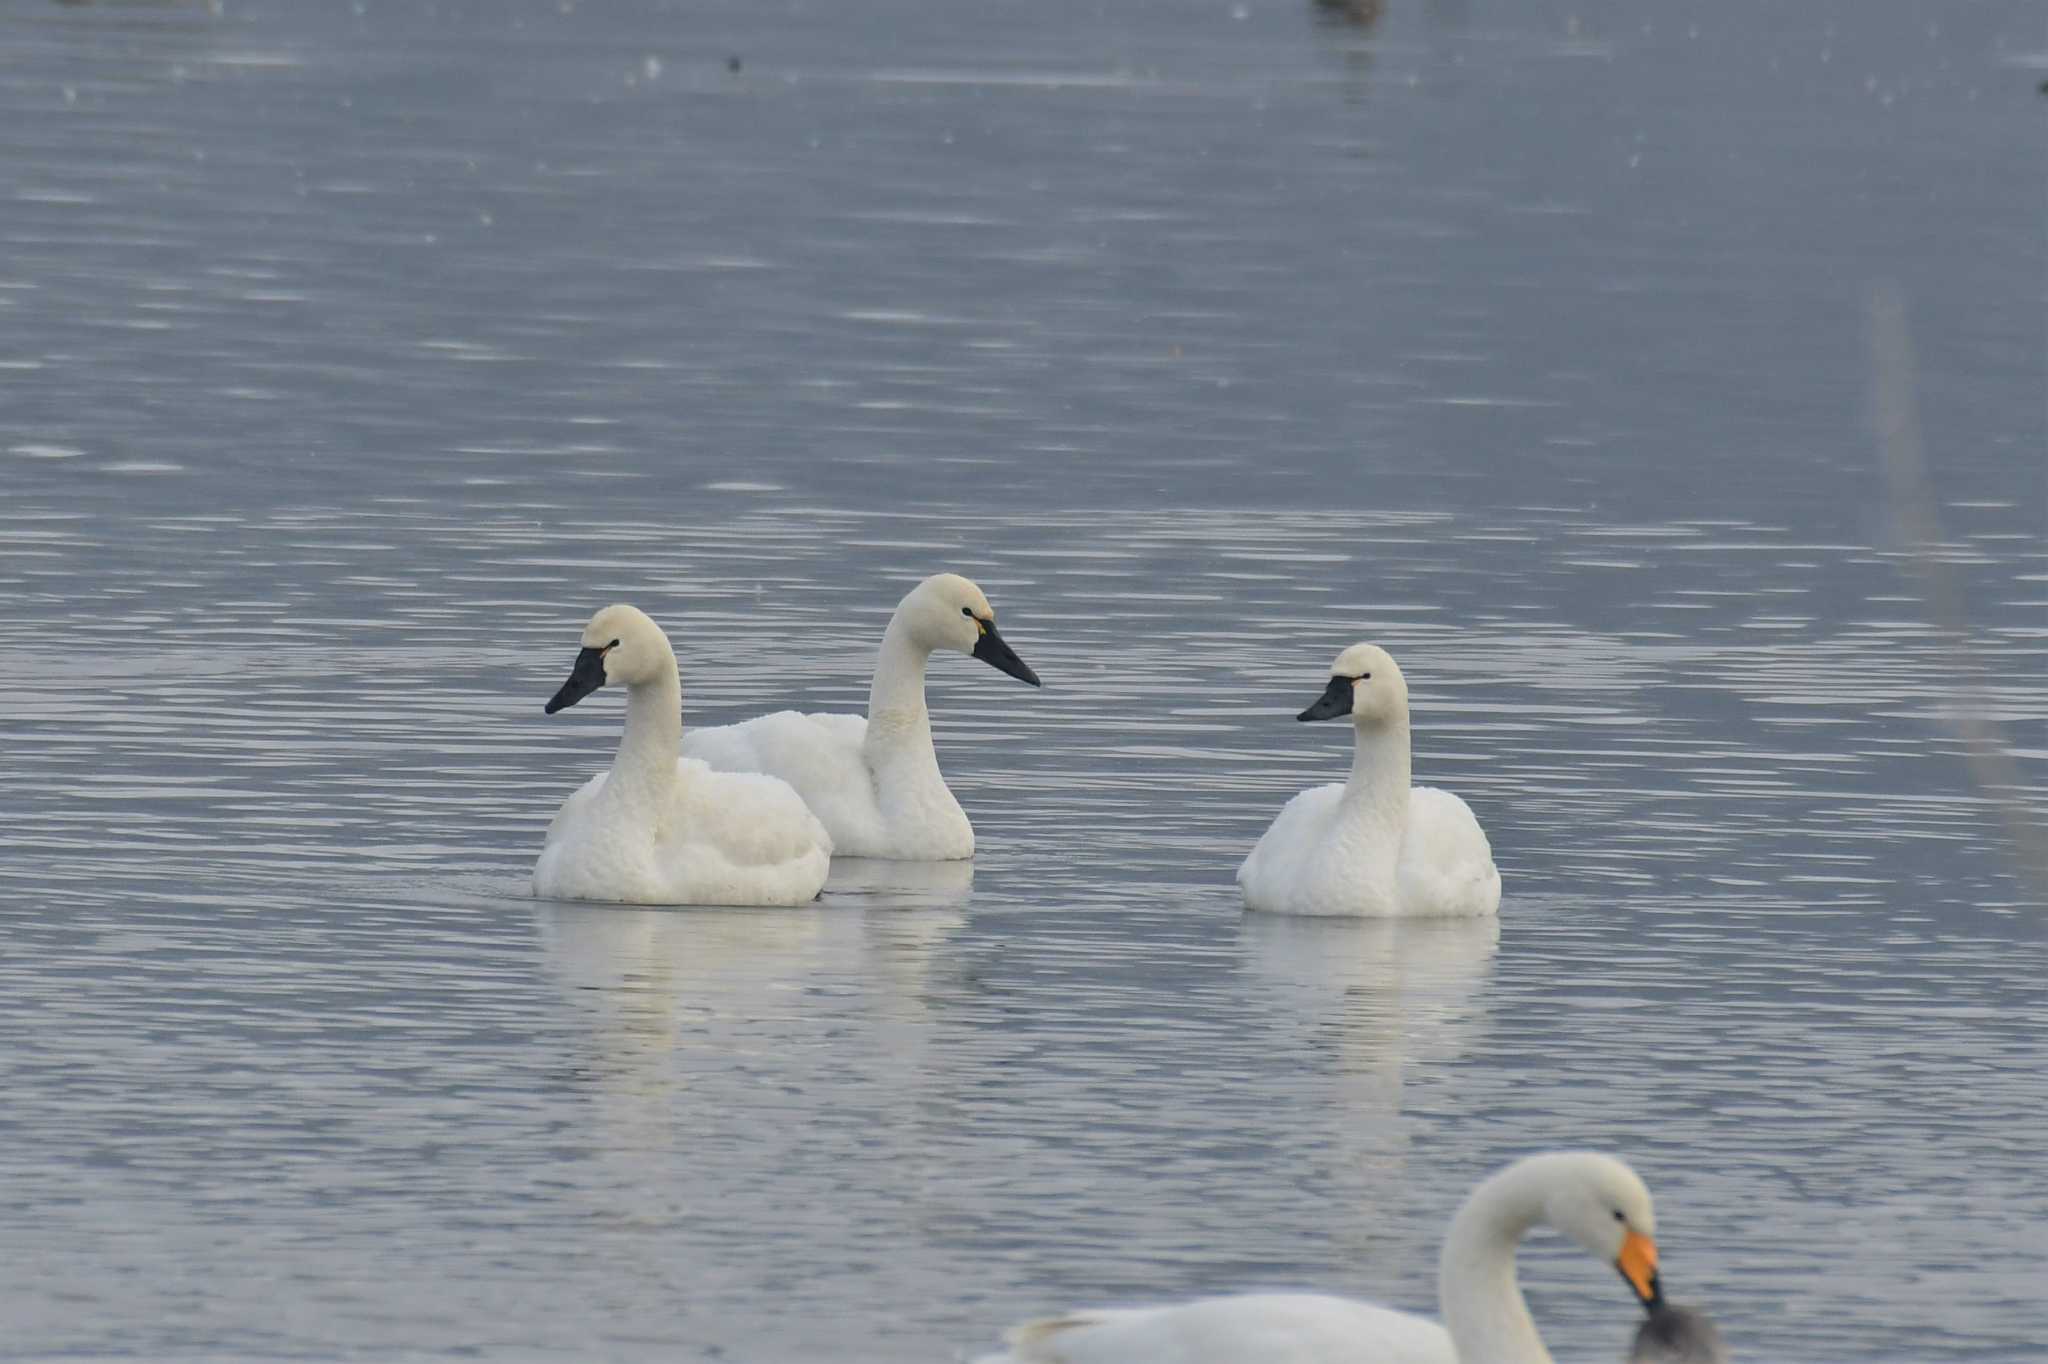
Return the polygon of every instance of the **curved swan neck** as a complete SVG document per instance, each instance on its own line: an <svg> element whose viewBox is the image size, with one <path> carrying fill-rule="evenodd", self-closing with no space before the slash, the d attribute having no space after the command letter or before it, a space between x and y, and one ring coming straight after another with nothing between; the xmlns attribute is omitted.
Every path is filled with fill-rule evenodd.
<svg viewBox="0 0 2048 1364"><path fill-rule="evenodd" d="M661 789L675 781L681 734L681 692L678 672L671 652L666 664L653 679L629 686L626 722L614 763L612 781L625 790Z"/></svg>
<svg viewBox="0 0 2048 1364"><path fill-rule="evenodd" d="M1515 1258L1520 1240L1544 1215L1540 1172L1519 1165L1494 1176L1476 1189L1453 1218L1440 1260L1439 1297L1444 1323L1452 1337L1458 1359L1498 1364L1552 1364L1519 1287Z"/></svg>
<svg viewBox="0 0 2048 1364"><path fill-rule="evenodd" d="M925 674L931 651L915 642L900 613L891 619L884 636L870 690L866 744L871 750L879 745L899 747L905 742L931 749L931 736L925 696Z"/></svg>
<svg viewBox="0 0 2048 1364"><path fill-rule="evenodd" d="M1375 813L1405 821L1411 786L1411 754L1409 725L1406 717L1375 725L1355 724L1354 762L1343 796L1347 803L1370 807Z"/></svg>

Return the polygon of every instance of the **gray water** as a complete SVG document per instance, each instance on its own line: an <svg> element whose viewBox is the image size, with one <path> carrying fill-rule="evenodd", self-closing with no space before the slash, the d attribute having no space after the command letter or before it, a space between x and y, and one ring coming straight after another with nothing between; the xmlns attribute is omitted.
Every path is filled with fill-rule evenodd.
<svg viewBox="0 0 2048 1364"><path fill-rule="evenodd" d="M1431 1311L1441 1227L1476 1178L1529 1149L1592 1145L1626 1154L1658 1193L1667 1288L1713 1310L1743 1360L2037 1360L2048 1347L2042 898L2014 874L2007 817L1965 765L1957 708L1994 722L2040 809L2047 756L2041 18L2029 4L1390 0L1375 22L1284 0L948 5L914 2L56 5L0 4L0 491L0 1356L33 1358L950 1360L1047 1310L1265 1286L1322 1287ZM930 683L942 761L981 838L972 870L843 865L814 909L662 912L535 902L526 879L550 812L615 742L616 699L542 719L592 607L630 598L677 639L689 723L859 703L886 612L911 580L945 566L977 576L1045 691L942 657ZM1348 732L1294 724L1340 647L1366 636L1397 652L1415 695L1418 778L1462 792L1487 826L1508 890L1497 925L1330 924L1242 916L1233 867L1288 794L1344 771ZM1966 619L1930 609L1866 432L1867 301L1887 281L1905 298L1943 541L1930 558ZM1636 1315L1613 1273L1544 1238L1522 1256L1534 1308L1560 1359L1618 1359Z"/></svg>

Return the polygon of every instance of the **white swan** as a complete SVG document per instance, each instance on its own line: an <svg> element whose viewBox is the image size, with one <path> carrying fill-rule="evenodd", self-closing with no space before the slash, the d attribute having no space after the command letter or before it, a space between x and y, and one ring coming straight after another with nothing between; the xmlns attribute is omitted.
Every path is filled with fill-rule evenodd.
<svg viewBox="0 0 2048 1364"><path fill-rule="evenodd" d="M1427 787L1411 787L1409 707L1405 680L1391 656L1377 646L1360 643L1338 655L1325 694L1296 718L1305 722L1349 714L1355 729L1355 761L1347 783L1309 789L1290 800L1238 869L1237 877L1249 909L1309 915L1406 916L1478 916L1496 912L1502 890L1487 838L1466 803L1454 794Z"/></svg>
<svg viewBox="0 0 2048 1364"><path fill-rule="evenodd" d="M1369 1364L1550 1364L1517 1282L1515 1253L1523 1234L1539 1224L1561 1231L1598 1259L1615 1265L1648 1310L1661 1305L1651 1197L1628 1165L1602 1153L1569 1152L1534 1155L1517 1161L1480 1184L1453 1217L1439 1261L1439 1295L1443 1324L1391 1309L1333 1296L1281 1293L1220 1297L1167 1307L1086 1311L1021 1326L1009 1334L1007 1352L983 1357L979 1364Z"/></svg>
<svg viewBox="0 0 2048 1364"><path fill-rule="evenodd" d="M551 715L611 682L628 687L626 724L613 766L570 795L552 822L534 872L535 892L547 898L658 904L792 905L814 899L826 880L832 845L828 834L789 786L771 777L713 772L704 762L679 759L681 685L671 644L656 622L632 606L614 604L596 613L585 628L573 672L543 709Z"/></svg>
<svg viewBox="0 0 2048 1364"><path fill-rule="evenodd" d="M956 649L1037 687L1040 680L996 631L993 608L977 585L957 574L943 573L924 579L901 600L885 631L871 687L867 716L780 711L735 725L692 730L683 740L682 752L724 771L769 773L791 783L830 832L838 856L953 861L974 855L974 829L938 769L924 692L925 668L935 649Z"/></svg>

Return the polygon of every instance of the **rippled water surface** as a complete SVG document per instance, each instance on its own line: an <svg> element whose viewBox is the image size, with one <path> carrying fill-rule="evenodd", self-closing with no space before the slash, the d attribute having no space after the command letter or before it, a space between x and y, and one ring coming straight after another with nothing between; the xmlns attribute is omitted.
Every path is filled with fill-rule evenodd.
<svg viewBox="0 0 2048 1364"><path fill-rule="evenodd" d="M771 4L53 5L0 3L0 732L0 1356L953 1361L1034 1313L1257 1286L1321 1286L1428 1310L1442 1224L1479 1175L1531 1148L1595 1145L1627 1154L1657 1190L1668 1288L1714 1310L1744 1360L2037 1360L2048 1346L2044 908L2008 854L2041 809L2048 752L2040 18L2029 6L1401 0L1344 11L1289 3ZM930 678L942 761L982 840L972 868L843 863L814 909L653 911L535 902L525 880L550 812L615 741L615 697L543 720L590 608L633 599L677 639L689 722L861 704L877 635L904 586L940 566L977 576L1045 690L945 657ZM1398 653L1415 697L1418 778L1462 792L1488 827L1508 890L1497 925L1359 925L1244 917L1231 871L1288 794L1344 771L1348 732L1294 724L1341 646L1365 636ZM1872 288L1904 297L1941 543L1909 555L1864 420ZM1534 1307L1561 1359L1617 1359L1635 1323L1613 1273L1542 1240L1522 1257ZM1989 722L2017 768L1972 774L1958 714Z"/></svg>

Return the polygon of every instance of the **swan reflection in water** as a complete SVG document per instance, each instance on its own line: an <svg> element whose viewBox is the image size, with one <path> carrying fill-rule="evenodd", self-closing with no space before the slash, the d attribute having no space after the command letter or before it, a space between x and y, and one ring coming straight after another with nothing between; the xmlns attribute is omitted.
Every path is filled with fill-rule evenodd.
<svg viewBox="0 0 2048 1364"><path fill-rule="evenodd" d="M923 991L932 955L961 925L972 884L972 862L925 863L838 859L822 899L802 908L641 907L544 901L536 910L544 963L567 1003L589 1020L594 1073L670 1084L694 1065L677 1056L695 1052L709 1067L811 1029L849 1008L864 1018L923 1018ZM828 992L836 1007L821 1010L815 995Z"/></svg>
<svg viewBox="0 0 2048 1364"><path fill-rule="evenodd" d="M1314 1030L1315 1039L1328 1038L1350 1069L1377 1073L1405 1062L1438 1062L1464 1055L1484 1023L1478 996L1490 978L1499 938L1499 918L1370 920L1246 914L1238 929L1246 968L1257 980L1258 993Z"/></svg>
<svg viewBox="0 0 2048 1364"><path fill-rule="evenodd" d="M557 1171L599 1217L676 1231L681 1206L697 1229L803 1222L832 1191L820 1182L829 1168L807 1163L805 1141L815 1141L820 1113L859 1125L873 1150L902 1145L927 1081L927 981L934 956L965 919L957 909L888 908L898 897L876 891L861 908L760 909L719 910L544 904L537 908L544 969L560 992L563 1024L555 1029L568 1058L566 1077L581 1154ZM672 1190L668 1208L648 1204L649 1189ZM907 1201L913 1191L881 1180L885 1194Z"/></svg>
<svg viewBox="0 0 2048 1364"><path fill-rule="evenodd" d="M972 889L973 860L915 861L834 856L823 895L834 904L849 896L876 897L861 902L894 909L929 908L964 905Z"/></svg>
<svg viewBox="0 0 2048 1364"><path fill-rule="evenodd" d="M1402 1117L1404 1075L1467 1054L1487 1030L1484 998L1498 944L1499 918L1404 920L1366 920L1247 914L1240 920L1239 939L1251 996L1265 1002L1264 1024L1295 1039L1280 1043L1292 1055L1320 1060L1332 1092L1318 1103L1332 1116L1329 1137L1360 1167L1395 1175L1407 1160L1408 1132Z"/></svg>
<svg viewBox="0 0 2048 1364"><path fill-rule="evenodd" d="M586 1028L585 1073L600 1090L644 1099L676 1086L690 1067L678 1060L678 1053L743 1055L799 1012L801 986L827 964L833 927L819 910L646 908L571 903L542 903L537 914L545 970Z"/></svg>
<svg viewBox="0 0 2048 1364"><path fill-rule="evenodd" d="M592 1038L604 1066L635 1069L687 1051L721 1060L769 1044L781 1033L813 1031L822 1020L850 1012L867 1017L923 1016L922 994L932 954L964 921L962 907L971 887L971 864L863 863L852 859L834 865L832 882L818 905L800 909L647 908L546 902L537 911L546 968L568 1002L595 1022ZM829 994L834 1007L820 1009L819 993Z"/></svg>
<svg viewBox="0 0 2048 1364"><path fill-rule="evenodd" d="M933 952L961 927L974 876L971 862L920 863L835 858L823 898L804 908L661 908L545 902L538 907L538 926L546 968L568 1001L597 1024L592 1034L599 1069L679 1068L674 1055L693 1051L713 1060L771 1044L783 1032L806 1032L847 1009L867 1018L923 1018L923 993ZM828 992L838 1007L820 1010L817 993Z"/></svg>

